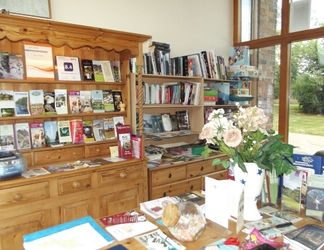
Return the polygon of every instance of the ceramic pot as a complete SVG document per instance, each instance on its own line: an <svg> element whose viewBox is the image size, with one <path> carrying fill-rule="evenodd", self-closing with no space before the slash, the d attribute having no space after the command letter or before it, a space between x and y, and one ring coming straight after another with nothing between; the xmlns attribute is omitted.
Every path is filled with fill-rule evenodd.
<svg viewBox="0 0 324 250"><path fill-rule="evenodd" d="M263 218L262 214L258 210L257 206L257 202L260 196L264 179L265 171L257 166L257 164L253 163L245 163L246 168L248 172L243 172L236 164L234 167L234 173L235 181L239 182L243 186L244 190L244 220L253 221L258 220Z"/></svg>

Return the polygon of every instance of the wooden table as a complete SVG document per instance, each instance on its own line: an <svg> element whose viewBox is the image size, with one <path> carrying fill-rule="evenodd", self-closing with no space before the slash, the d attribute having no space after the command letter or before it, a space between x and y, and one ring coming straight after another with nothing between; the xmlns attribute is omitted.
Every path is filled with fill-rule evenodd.
<svg viewBox="0 0 324 250"><path fill-rule="evenodd" d="M214 242L223 238L237 237L241 243L246 239L247 234L241 231L237 233L235 232L236 226L236 222L229 220L229 230L233 233L224 236L224 230L217 229L216 231L207 226L204 232L196 241L190 242L181 242L181 244L185 246L188 250L197 250L202 247ZM115 240L115 242L102 249L108 249L113 246L120 244L131 250L135 249L133 250L147 249L141 245L135 238L130 238L122 241ZM319 224L317 225L324 224L306 217L303 210L299 216L304 219L294 224L298 228L303 226L307 224ZM171 234L167 231L169 230L157 223L155 219L147 215L147 219L158 226L159 230L160 229L169 236L173 238ZM97 222L104 228L104 226L98 218ZM142 213L138 208L137 212ZM281 239L277 239L277 241L281 241Z"/></svg>

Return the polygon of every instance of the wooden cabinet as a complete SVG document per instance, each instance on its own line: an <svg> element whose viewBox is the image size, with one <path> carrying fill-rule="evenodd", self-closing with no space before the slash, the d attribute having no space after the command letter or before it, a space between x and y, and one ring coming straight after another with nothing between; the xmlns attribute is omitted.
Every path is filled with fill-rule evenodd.
<svg viewBox="0 0 324 250"><path fill-rule="evenodd" d="M90 215L96 218L100 216L109 215L138 207L139 203L147 200L148 195L147 184L147 168L145 160L137 159L132 159L117 163L112 163L98 167L58 173L28 179L18 178L0 181L0 250L9 249L22 249L22 235L84 216ZM0 125L24 122L56 121L77 119L91 120L123 116L125 124L131 124L134 115L131 111L129 67L129 58L142 58L142 43L151 38L150 36L51 21L42 19L30 18L0 14L0 44L1 52L23 55L24 63L24 42L50 45L53 53L53 66L55 56L77 57L81 59L99 60L113 60L120 61L121 82L69 81L58 80L56 76L52 79L26 79L19 80L11 79L0 79L0 90L27 91L34 89L41 89L45 91L54 91L54 89L81 90L120 90L126 107L125 111L116 112L51 115L0 117ZM107 140L88 144L65 145L61 147L53 147L37 148L21 151L27 162L29 168L41 167L47 165L99 157L110 157L110 146L117 146L117 140Z"/></svg>

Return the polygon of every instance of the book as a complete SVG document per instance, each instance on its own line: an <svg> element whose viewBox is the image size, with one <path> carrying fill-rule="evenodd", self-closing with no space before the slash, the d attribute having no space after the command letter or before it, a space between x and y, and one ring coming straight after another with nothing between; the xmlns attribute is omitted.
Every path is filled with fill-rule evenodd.
<svg viewBox="0 0 324 250"><path fill-rule="evenodd" d="M16 123L14 124L15 140L17 150L26 149L31 149L30 131L29 124L28 122L25 122L21 123Z"/></svg>
<svg viewBox="0 0 324 250"><path fill-rule="evenodd" d="M172 131L178 131L180 130L178 124L178 122L176 114L170 114L170 118L172 127Z"/></svg>
<svg viewBox="0 0 324 250"><path fill-rule="evenodd" d="M187 56L188 62L188 76L193 77L199 77L203 76L201 65L200 61L199 56L198 54L192 54L194 55L189 55Z"/></svg>
<svg viewBox="0 0 324 250"><path fill-rule="evenodd" d="M103 71L102 67L101 62L100 60L92 60L93 69L94 73L94 80L97 82L102 82L106 81L104 79Z"/></svg>
<svg viewBox="0 0 324 250"><path fill-rule="evenodd" d="M104 110L106 112L110 112L115 111L114 100L112 90L102 90L103 94L103 98Z"/></svg>
<svg viewBox="0 0 324 250"><path fill-rule="evenodd" d="M41 79L54 80L54 73L53 60L52 49L51 45L47 44L41 44L24 42L25 63L26 65L26 73L27 79Z"/></svg>
<svg viewBox="0 0 324 250"><path fill-rule="evenodd" d="M103 121L104 131L104 135L106 140L115 139L116 137L115 138L114 122L113 118L109 117L111 118L104 118Z"/></svg>
<svg viewBox="0 0 324 250"><path fill-rule="evenodd" d="M15 106L14 95L14 91L12 90L0 90L0 108L1 112L0 113L0 117L11 117L15 115Z"/></svg>
<svg viewBox="0 0 324 250"><path fill-rule="evenodd" d="M284 234L283 235L283 240L285 243L289 243L291 248L293 249L318 250L323 249L324 243L324 227L323 227L319 225L312 224L308 224L291 232Z"/></svg>
<svg viewBox="0 0 324 250"><path fill-rule="evenodd" d="M107 82L114 82L114 76L112 70L110 61L106 60L101 60L103 61L100 61L103 74L104 81Z"/></svg>
<svg viewBox="0 0 324 250"><path fill-rule="evenodd" d="M116 128L118 144L118 149L119 157L124 158L131 158L133 157L132 150L131 133L131 129L130 125L125 125L117 125Z"/></svg>
<svg viewBox="0 0 324 250"><path fill-rule="evenodd" d="M10 79L24 79L24 66L23 59L21 54L9 54L9 61L10 75Z"/></svg>
<svg viewBox="0 0 324 250"><path fill-rule="evenodd" d="M151 222L147 220L146 221L123 224L118 224L105 227L106 231L112 235L116 240L121 241L125 239L131 238L135 236L140 235L149 231L151 231L158 228L156 225Z"/></svg>
<svg viewBox="0 0 324 250"><path fill-rule="evenodd" d="M59 139L58 132L57 121L44 121L44 125L45 139L46 146L52 146L59 145Z"/></svg>
<svg viewBox="0 0 324 250"><path fill-rule="evenodd" d="M31 142L33 148L41 148L46 146L45 138L44 123L45 122L32 122L29 124L30 128Z"/></svg>
<svg viewBox="0 0 324 250"><path fill-rule="evenodd" d="M172 131L172 124L171 122L170 113L162 113L161 116L163 131L168 132Z"/></svg>
<svg viewBox="0 0 324 250"><path fill-rule="evenodd" d="M0 125L0 137L1 141L0 150L12 150L16 149L14 132L14 128L12 124L9 124L5 125Z"/></svg>
<svg viewBox="0 0 324 250"><path fill-rule="evenodd" d="M146 135L147 134L153 133L152 118L152 114L148 114L144 113L143 116L143 131Z"/></svg>
<svg viewBox="0 0 324 250"><path fill-rule="evenodd" d="M55 60L57 73L57 78L58 80L71 81L81 81L80 66L78 57L59 56L55 56Z"/></svg>
<svg viewBox="0 0 324 250"><path fill-rule="evenodd" d="M67 93L67 89L54 89L55 99L55 109L57 114L68 114L68 104Z"/></svg>
<svg viewBox="0 0 324 250"><path fill-rule="evenodd" d="M59 143L67 144L72 143L72 138L71 133L70 124L69 120L59 120L58 122L57 120L58 131Z"/></svg>
<svg viewBox="0 0 324 250"><path fill-rule="evenodd" d="M132 149L132 153L133 157L138 158L142 158L142 137L138 135L132 134L131 137Z"/></svg>
<svg viewBox="0 0 324 250"><path fill-rule="evenodd" d="M101 141L105 140L104 129L104 123L103 119L96 119L91 122L93 122L92 126L93 128L93 132L95 140L96 141Z"/></svg>
<svg viewBox="0 0 324 250"><path fill-rule="evenodd" d="M249 46L237 46L233 47L230 47L229 54L228 65L250 65L250 59L249 50Z"/></svg>
<svg viewBox="0 0 324 250"><path fill-rule="evenodd" d="M84 134L83 128L83 124L81 119L72 119L74 120L70 120L70 126L72 141L73 144L79 144L84 142L84 137L83 132Z"/></svg>
<svg viewBox="0 0 324 250"><path fill-rule="evenodd" d="M30 110L32 116L43 115L45 114L44 103L44 91L41 89L37 89L39 90L29 90L29 94Z"/></svg>
<svg viewBox="0 0 324 250"><path fill-rule="evenodd" d="M8 79L10 78L10 74L9 59L9 53L7 52L0 52L0 79Z"/></svg>
<svg viewBox="0 0 324 250"><path fill-rule="evenodd" d="M27 92L14 92L15 110L15 115L18 116L30 116L29 105L29 93Z"/></svg>
<svg viewBox="0 0 324 250"><path fill-rule="evenodd" d="M113 60L115 61L110 61L110 63L112 71L113 77L115 82L121 82L121 76L120 65L120 61Z"/></svg>
<svg viewBox="0 0 324 250"><path fill-rule="evenodd" d="M205 202L205 197L201 196L198 195L192 192L190 192L183 194L170 197L176 202L174 203L181 202L189 201L200 205L201 204Z"/></svg>
<svg viewBox="0 0 324 250"><path fill-rule="evenodd" d="M44 106L45 114L48 115L56 114L55 103L55 95L54 91L50 92L45 91L44 94Z"/></svg>
<svg viewBox="0 0 324 250"><path fill-rule="evenodd" d="M162 118L161 115L152 115L151 117L152 123L152 127L153 133L165 132L164 131L162 122Z"/></svg>
<svg viewBox="0 0 324 250"><path fill-rule="evenodd" d="M67 92L68 96L69 106L69 113L74 114L78 114L82 112L81 107L81 101L80 94L80 90L68 90Z"/></svg>
<svg viewBox="0 0 324 250"><path fill-rule="evenodd" d="M101 90L91 90L91 100L92 108L94 113L101 113L105 112L104 108L103 95L103 91Z"/></svg>
<svg viewBox="0 0 324 250"><path fill-rule="evenodd" d="M176 111L175 113L177 118L179 130L190 130L190 124L189 115L189 111L187 110L184 110L180 111Z"/></svg>
<svg viewBox="0 0 324 250"><path fill-rule="evenodd" d="M323 222L324 220L324 175L312 174L310 175L309 175L307 179L306 200L305 206L306 210L305 211L305 215L316 220Z"/></svg>
<svg viewBox="0 0 324 250"><path fill-rule="evenodd" d="M50 174L52 172L50 172L44 168L32 168L34 169L29 169L21 173L21 177L22 176L25 178L30 178L42 175Z"/></svg>
<svg viewBox="0 0 324 250"><path fill-rule="evenodd" d="M122 92L119 90L113 90L112 92L114 104L115 111L119 111L117 112L121 111L120 104L120 102L121 104L123 100L122 97Z"/></svg>
<svg viewBox="0 0 324 250"><path fill-rule="evenodd" d="M81 121L83 122L83 127L84 141L85 143L94 142L95 140L93 132L93 125L92 127L93 123L92 120L85 120Z"/></svg>
<svg viewBox="0 0 324 250"><path fill-rule="evenodd" d="M137 236L134 237L137 241L141 243L146 249L167 249L184 250L187 248L178 242L174 240L167 235L162 231L158 229L151 232Z"/></svg>
<svg viewBox="0 0 324 250"><path fill-rule="evenodd" d="M91 90L80 90L80 94L81 108L81 112L84 113L89 113L93 111L92 107L91 96Z"/></svg>
<svg viewBox="0 0 324 250"><path fill-rule="evenodd" d="M81 65L83 76L83 80L86 81L94 81L94 72L92 60L86 59L81 59Z"/></svg>
<svg viewBox="0 0 324 250"><path fill-rule="evenodd" d="M158 219L162 217L163 211L165 206L170 203L174 203L173 204L177 203L176 199L172 199L172 197L168 196L164 196L166 197L158 198L156 199L143 202L140 203L140 210L150 216L154 218L154 219Z"/></svg>

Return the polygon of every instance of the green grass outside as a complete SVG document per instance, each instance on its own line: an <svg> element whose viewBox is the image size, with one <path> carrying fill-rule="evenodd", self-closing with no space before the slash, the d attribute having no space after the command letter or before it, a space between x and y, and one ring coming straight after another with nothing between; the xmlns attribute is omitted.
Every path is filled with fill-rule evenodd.
<svg viewBox="0 0 324 250"><path fill-rule="evenodd" d="M313 135L324 136L324 115L312 115L304 114L299 111L299 107L298 104L292 104L290 105L289 114L289 132ZM278 131L278 114L279 106L278 104L274 104L273 122L274 128L272 128L276 131Z"/></svg>

